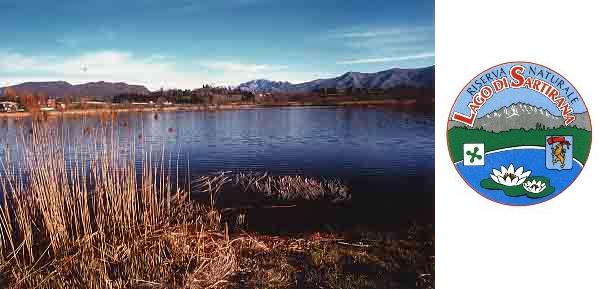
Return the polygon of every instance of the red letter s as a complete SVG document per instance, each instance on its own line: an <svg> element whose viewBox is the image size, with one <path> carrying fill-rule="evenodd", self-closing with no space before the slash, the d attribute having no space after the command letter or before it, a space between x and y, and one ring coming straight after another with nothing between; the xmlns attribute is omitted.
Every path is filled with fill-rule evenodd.
<svg viewBox="0 0 600 289"><path fill-rule="evenodd" d="M523 74L524 68L522 65L514 65L510 70L510 74L513 79L511 82L511 87L515 87L517 88L522 86L525 80L525 79L522 74Z"/></svg>

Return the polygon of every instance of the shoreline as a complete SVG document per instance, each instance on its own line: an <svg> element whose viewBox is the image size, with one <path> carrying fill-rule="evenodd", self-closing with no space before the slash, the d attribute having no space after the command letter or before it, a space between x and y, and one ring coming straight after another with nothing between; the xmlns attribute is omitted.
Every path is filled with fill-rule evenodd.
<svg viewBox="0 0 600 289"><path fill-rule="evenodd" d="M154 158L151 150L132 148L131 160L117 143L122 136L136 138L135 133L125 135L101 128L96 131L90 129L89 137L55 137L53 130L43 127L26 131L30 137L16 138L26 149L19 149L9 157L29 176L23 178L1 177L15 185L0 186L9 209L0 208L0 219L13 224L14 230L0 230L0 241L0 259L6 262L0 268L0 288L103 288L112 286L121 288L160 287L184 287L190 284L197 287L228 288L401 288L431 289L435 283L435 246L433 189L420 196L405 187L397 188L404 193L384 198L373 198L374 186L362 193L360 187L335 178L297 174L276 175L258 172L242 174L234 171L198 175L190 172L188 152L188 172L171 169L171 153ZM99 118L115 116L117 112L154 111L207 110L211 107L178 105L167 107L139 107L135 109L93 109L39 114L22 113L31 116L33 127L36 118L57 115L49 122L61 121L61 115L74 115L69 121L87 123L86 117L76 118L78 114L98 114ZM315 107L314 113L321 107L396 107L400 110L417 110L421 107L415 103L372 101L306 105ZM288 103L276 105L223 105L218 110L300 106ZM6 120L0 117L0 122L30 122L26 119ZM65 204L65 199L77 209ZM63 183L65 174L70 179Z"/></svg>
<svg viewBox="0 0 600 289"><path fill-rule="evenodd" d="M390 106L399 107L414 107L418 106L416 100L361 100L359 101L319 102L298 102L276 103L250 104L240 104L202 105L189 105L183 104L167 106L120 107L100 108L78 109L59 111L39 112L39 114L46 116L64 116L87 115L92 115L110 113L150 112L165 112L188 111L208 111L252 109L282 107L365 107L363 106L372 107ZM23 118L32 116L32 112L16 112L12 113L0 113L0 118Z"/></svg>

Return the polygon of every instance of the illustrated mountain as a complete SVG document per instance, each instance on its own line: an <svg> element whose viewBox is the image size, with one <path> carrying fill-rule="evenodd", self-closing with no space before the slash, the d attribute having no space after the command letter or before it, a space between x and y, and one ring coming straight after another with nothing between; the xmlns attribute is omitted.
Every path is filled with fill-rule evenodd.
<svg viewBox="0 0 600 289"><path fill-rule="evenodd" d="M496 132L506 131L512 129L533 129L541 127L548 129L564 126L564 121L562 117L553 115L546 109L523 103L516 103L506 106L480 117L475 122L474 129L483 129L487 131ZM591 129L589 126L590 122L588 113L575 114L576 119L571 125L575 127L584 129L590 131ZM466 125L452 120L449 127L466 127ZM502 121L507 119L511 119L511 121Z"/></svg>

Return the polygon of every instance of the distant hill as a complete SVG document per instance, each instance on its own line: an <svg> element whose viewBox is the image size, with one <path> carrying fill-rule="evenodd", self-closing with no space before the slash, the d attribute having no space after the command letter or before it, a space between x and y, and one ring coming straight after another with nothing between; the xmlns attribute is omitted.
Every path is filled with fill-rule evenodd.
<svg viewBox="0 0 600 289"><path fill-rule="evenodd" d="M10 87L14 89L19 93L27 92L34 93L42 93L50 97L80 96L102 98L112 97L116 95L124 93L139 94L149 94L150 92L146 87L139 85L132 85L120 82L121 83L99 82L93 82L77 85L73 85L67 82L61 81L56 81L54 82L28 82L16 85ZM6 87L0 88L0 89L2 92Z"/></svg>
<svg viewBox="0 0 600 289"><path fill-rule="evenodd" d="M263 79L250 81L239 85L240 90L256 92L309 92L325 88L336 88L340 89L351 88L384 89L401 88L429 88L433 89L435 86L435 66L415 69L402 69L396 68L374 73L349 72L337 77L328 79L319 79L305 83L293 84L289 82L273 81Z"/></svg>
<svg viewBox="0 0 600 289"><path fill-rule="evenodd" d="M254 80L242 84L237 87L243 91L260 92L310 92L325 88L336 88L340 89L351 88L380 89L406 88L411 89L433 89L435 85L435 66L425 67L426 68L408 69L396 68L374 73L349 72L335 78L321 79L303 83L295 84L285 81L275 81L263 79ZM64 81L55 81L53 82L28 82L12 86L10 86L18 92L42 93L50 97L81 96L100 98L111 97L122 93L137 94L149 94L150 92L146 87L139 85L132 85L125 83L93 82L77 85L73 85Z"/></svg>
<svg viewBox="0 0 600 289"><path fill-rule="evenodd" d="M546 109L523 103L515 103L491 112L477 119L474 124L474 129L483 129L492 132L497 132L506 131L512 129L534 129L538 123L548 129L557 128L565 125L562 117L553 115ZM570 125L572 126L591 131L589 115L586 113L573 114L577 119ZM466 127L466 125L455 121L450 121L450 127ZM510 121L503 121L510 118Z"/></svg>
<svg viewBox="0 0 600 289"><path fill-rule="evenodd" d="M263 79L259 79L258 80L254 80L241 84L239 88L245 91L260 92L284 92L289 90L293 85L292 83L288 82L274 81Z"/></svg>

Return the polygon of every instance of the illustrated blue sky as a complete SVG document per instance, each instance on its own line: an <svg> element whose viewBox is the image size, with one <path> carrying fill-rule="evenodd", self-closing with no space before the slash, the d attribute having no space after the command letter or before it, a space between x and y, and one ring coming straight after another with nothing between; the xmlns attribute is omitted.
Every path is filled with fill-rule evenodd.
<svg viewBox="0 0 600 289"><path fill-rule="evenodd" d="M518 89L507 89L494 94L480 109L477 117L480 118L491 112L515 103L524 103L548 110L553 116L561 116L561 112L552 101L551 101L543 94L524 88ZM574 113L579 113L586 112L587 110L577 91L573 88L574 86L566 79L562 76L560 76L554 71L534 64L522 63L525 67L525 72L524 77L536 76L529 73L529 66L533 65L536 69L540 69L544 71L548 71L566 82L564 87L570 87L570 92L574 92L570 97L571 100L577 98L580 100L569 103ZM465 88L460 94L454 106L452 111L461 113L468 116L470 112L468 105L472 100L472 97ZM500 66L508 73L514 62ZM495 70L496 72L498 68L492 68L481 73L480 76ZM560 96L566 96L564 92L561 92Z"/></svg>
<svg viewBox="0 0 600 289"><path fill-rule="evenodd" d="M0 86L12 85L27 81L65 80L74 83L93 81L122 81L146 85L153 89L164 87L195 88L203 84L234 85L257 78L297 82L336 76L349 71L372 72L398 67L403 68L423 67L434 64L434 0L391 1L387 0L343 1L321 0L210 0L206 1L178 0L169 1L149 0L118 1L114 0L39 1L17 0L0 0Z"/></svg>

